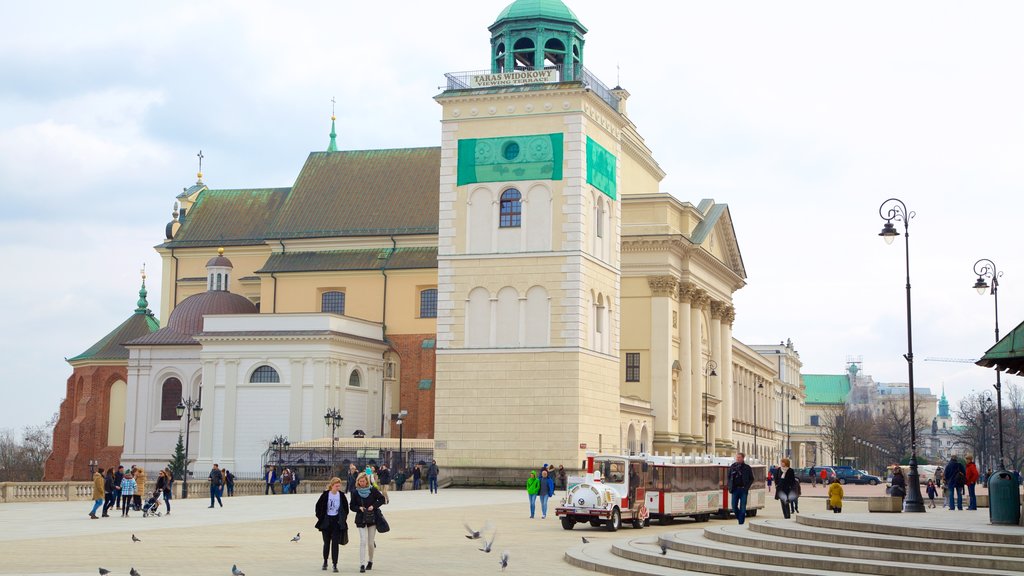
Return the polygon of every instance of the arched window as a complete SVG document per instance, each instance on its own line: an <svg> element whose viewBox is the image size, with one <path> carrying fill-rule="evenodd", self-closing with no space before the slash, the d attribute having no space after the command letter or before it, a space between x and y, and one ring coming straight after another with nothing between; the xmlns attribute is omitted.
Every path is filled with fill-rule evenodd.
<svg viewBox="0 0 1024 576"><path fill-rule="evenodd" d="M420 293L420 318L437 318L437 289L434 288L422 290Z"/></svg>
<svg viewBox="0 0 1024 576"><path fill-rule="evenodd" d="M216 273L216 285L215 290L220 291L222 288L222 276L219 272L217 275Z"/></svg>
<svg viewBox="0 0 1024 576"><path fill-rule="evenodd" d="M558 39L553 38L546 41L544 55L545 60L544 64L545 68L552 67L559 67L564 63L566 52L565 45Z"/></svg>
<svg viewBox="0 0 1024 576"><path fill-rule="evenodd" d="M326 291L322 293L321 300L321 312L332 313L342 315L345 313L345 293L340 291Z"/></svg>
<svg viewBox="0 0 1024 576"><path fill-rule="evenodd" d="M262 365L255 370L250 377L250 383L280 383L280 378L278 372L272 367L268 365Z"/></svg>
<svg viewBox="0 0 1024 576"><path fill-rule="evenodd" d="M496 71L500 73L505 71L505 55L506 51L504 43L499 43L495 49L495 67Z"/></svg>
<svg viewBox="0 0 1024 576"><path fill-rule="evenodd" d="M521 193L517 190L512 188L503 192L500 198L500 215L499 226L502 228L515 227L521 227Z"/></svg>
<svg viewBox="0 0 1024 576"><path fill-rule="evenodd" d="M349 386L356 387L361 386L361 379L360 375L358 371L353 371L350 376L349 381Z"/></svg>
<svg viewBox="0 0 1024 576"><path fill-rule="evenodd" d="M513 56L515 63L517 69L524 69L531 70L535 68L535 45L532 39L528 38L520 38L513 44Z"/></svg>
<svg viewBox="0 0 1024 576"><path fill-rule="evenodd" d="M175 409L182 398L182 383L177 377L169 377L163 383L161 393L161 414L160 419L164 421L176 421L180 419Z"/></svg>

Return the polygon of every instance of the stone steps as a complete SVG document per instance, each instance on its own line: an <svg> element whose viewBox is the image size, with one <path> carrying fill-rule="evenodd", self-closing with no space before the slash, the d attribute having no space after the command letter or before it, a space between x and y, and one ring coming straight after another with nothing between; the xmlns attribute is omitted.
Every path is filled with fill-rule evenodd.
<svg viewBox="0 0 1024 576"><path fill-rule="evenodd" d="M920 552L932 552L946 554L989 556L1002 556L1014 558L1024 558L1024 545L1005 545L970 542L957 542L932 538L903 537L898 539L887 535L876 535L872 533L810 526L786 520L758 520L749 522L750 530L754 532L801 541L813 540L818 542L846 546L856 546L893 549L903 552L910 549Z"/></svg>
<svg viewBox="0 0 1024 576"><path fill-rule="evenodd" d="M664 532L659 536L646 536L586 544L569 549L564 557L568 563L596 572L626 576L714 574L724 576L816 576L861 575L894 576L1018 576L1024 573L1024 531L989 526L983 517L925 515L836 515L824 514L796 515L794 520L753 519L745 525L724 524L698 529Z"/></svg>
<svg viewBox="0 0 1024 576"><path fill-rule="evenodd" d="M838 545L823 538L825 534L804 533L801 538L767 534L756 529L760 522L750 522L750 528L730 525L704 529L704 537L710 540L736 546L796 554L891 563L903 563L958 567L1024 572L1024 549L1018 550L1018 557L1012 557L965 553L949 549L943 550L922 551L916 546L907 546L905 540L903 550L892 546L877 547L862 543ZM892 536L886 544L894 544Z"/></svg>
<svg viewBox="0 0 1024 576"><path fill-rule="evenodd" d="M660 539L668 548L701 557L713 562L725 560L738 561L761 570L768 565L781 568L813 570L817 569L854 574L868 574L882 576L901 576L912 573L916 576L972 576L978 574L1006 576L1020 576L1017 570L980 570L973 567L945 566L939 557L925 564L916 564L905 560L884 562L866 559L816 555L812 550L800 550L796 552L785 552L724 543L708 539L704 532L691 531L676 533Z"/></svg>

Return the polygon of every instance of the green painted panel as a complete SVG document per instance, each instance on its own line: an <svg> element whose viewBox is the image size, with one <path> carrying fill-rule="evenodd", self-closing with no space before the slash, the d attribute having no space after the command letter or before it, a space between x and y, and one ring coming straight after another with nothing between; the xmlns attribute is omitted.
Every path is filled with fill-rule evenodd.
<svg viewBox="0 0 1024 576"><path fill-rule="evenodd" d="M418 385L418 390L430 390L432 387L432 379L421 379Z"/></svg>
<svg viewBox="0 0 1024 576"><path fill-rule="evenodd" d="M554 134L514 136L482 139L461 139L458 143L458 174L457 185L462 185L483 182L496 182L526 180L562 180L563 146L563 134Z"/></svg>
<svg viewBox="0 0 1024 576"><path fill-rule="evenodd" d="M587 157L587 182L592 185L613 200L617 200L617 186L616 182L617 158L610 152L588 136L586 149Z"/></svg>

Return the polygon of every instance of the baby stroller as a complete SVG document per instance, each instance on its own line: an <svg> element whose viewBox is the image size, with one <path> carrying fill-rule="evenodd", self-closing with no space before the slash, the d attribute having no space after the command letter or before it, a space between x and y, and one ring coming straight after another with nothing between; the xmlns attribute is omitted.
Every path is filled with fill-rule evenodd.
<svg viewBox="0 0 1024 576"><path fill-rule="evenodd" d="M145 502L143 506L143 517L154 516L161 517L161 512L159 511L161 495L161 490L156 490Z"/></svg>

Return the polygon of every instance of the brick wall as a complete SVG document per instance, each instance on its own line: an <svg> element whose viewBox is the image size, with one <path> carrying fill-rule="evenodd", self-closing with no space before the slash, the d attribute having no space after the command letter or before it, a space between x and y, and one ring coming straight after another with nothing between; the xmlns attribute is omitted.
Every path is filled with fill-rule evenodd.
<svg viewBox="0 0 1024 576"><path fill-rule="evenodd" d="M109 385L118 380L128 381L126 365L118 366L77 366L67 381L66 396L60 406L58 421L54 429L53 440L53 450L44 467L44 481L90 480L88 460L97 459L100 467L106 468L119 463L123 446L106 446L109 410Z"/></svg>
<svg viewBox="0 0 1024 576"><path fill-rule="evenodd" d="M399 378L400 409L406 410L410 413L404 421L404 438L434 438L434 391L435 369L435 334L416 334L414 335L387 335L393 350L400 358L399 367L400 371ZM399 437L398 427L392 420L391 427L391 437ZM430 389L420 389L420 383L425 380L430 380ZM423 346L426 341L429 347Z"/></svg>

